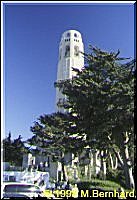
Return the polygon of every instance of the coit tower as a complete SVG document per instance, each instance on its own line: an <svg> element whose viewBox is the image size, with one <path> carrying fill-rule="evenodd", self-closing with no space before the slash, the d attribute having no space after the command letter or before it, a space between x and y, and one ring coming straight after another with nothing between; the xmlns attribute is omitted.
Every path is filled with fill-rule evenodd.
<svg viewBox="0 0 137 200"><path fill-rule="evenodd" d="M57 72L57 82L61 80L70 79L75 75L74 70L73 72L72 68L76 68L80 70L84 67L84 57L82 53L81 52L85 53L84 52L84 47L82 39L81 33L75 30L68 30L63 33L61 39L59 46L59 56ZM56 88L56 112L65 112L64 107L63 109L60 105L64 102L66 97L60 92L58 88Z"/></svg>

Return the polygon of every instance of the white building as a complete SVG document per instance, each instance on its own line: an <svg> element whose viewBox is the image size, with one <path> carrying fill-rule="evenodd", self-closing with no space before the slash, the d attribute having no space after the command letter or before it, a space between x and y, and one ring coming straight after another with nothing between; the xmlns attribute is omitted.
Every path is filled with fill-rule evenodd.
<svg viewBox="0 0 137 200"><path fill-rule="evenodd" d="M76 76L76 74L73 70L73 68L76 68L80 70L84 67L84 57L82 53L84 53L84 46L81 33L75 30L68 30L63 33L61 39L59 46L59 56L57 74L57 82L62 81L60 80L72 79L73 76ZM58 88L56 88L56 112L60 112L64 113L66 110L62 107L61 106L66 99L65 94L64 96ZM94 157L92 154L92 158L88 159L88 162L91 162L90 165L93 169L93 173L97 174L99 170L100 166L100 161L95 157L97 156L95 153ZM64 159L65 157L65 161L72 160L74 155L71 153L67 153L69 154L65 154ZM72 163L74 162L67 162L69 163L68 168L71 169L71 167L75 167L76 166ZM81 158L80 157L78 162L80 163L82 162ZM89 163L88 163L84 165L87 167L89 166ZM84 160L84 164L86 162L85 158ZM98 167L96 166L97 164L98 162ZM84 150L83 153L85 153ZM88 170L91 171L91 169Z"/></svg>
<svg viewBox="0 0 137 200"><path fill-rule="evenodd" d="M81 52L85 53L84 52L84 47L82 39L81 33L75 30L68 30L63 33L61 39L59 46L59 57L57 75L57 82L61 80L71 79L75 74L72 68L82 69L84 66L84 58ZM65 110L58 105L63 102L64 99L65 101L65 96L60 92L58 88L56 90L56 111L63 112Z"/></svg>

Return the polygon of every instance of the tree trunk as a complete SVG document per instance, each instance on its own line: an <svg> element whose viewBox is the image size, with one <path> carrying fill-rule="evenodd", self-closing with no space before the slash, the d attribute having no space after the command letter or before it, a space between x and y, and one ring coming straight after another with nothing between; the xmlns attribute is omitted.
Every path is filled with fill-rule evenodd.
<svg viewBox="0 0 137 200"><path fill-rule="evenodd" d="M67 181L67 173L65 169L64 157L64 153L62 153L61 162L62 167L63 181Z"/></svg>
<svg viewBox="0 0 137 200"><path fill-rule="evenodd" d="M87 177L90 181L91 180L92 170L93 166L92 165L93 159L92 155L93 156L90 150L89 152L89 161L87 173Z"/></svg>
<svg viewBox="0 0 137 200"><path fill-rule="evenodd" d="M114 155L113 158L111 153L109 153L110 161L111 168L114 170L116 170L118 166L118 160L116 156L115 157L115 165L114 162Z"/></svg>
<svg viewBox="0 0 137 200"><path fill-rule="evenodd" d="M118 160L118 161L123 169L124 170L125 178L125 184L128 189L136 188L135 187L135 186L133 174L132 164L130 160L128 149L128 144L129 138L127 133L126 132L124 136L123 134L123 138L121 139L121 143L119 147L120 151L121 152L117 152L113 146L112 147L113 150ZM109 139L110 141L110 138Z"/></svg>
<svg viewBox="0 0 137 200"><path fill-rule="evenodd" d="M131 163L129 156L127 144L126 146L125 144L123 148L121 148L121 153L123 160L123 168L125 176L126 182L126 187L129 189L131 189L135 187L134 182L133 173Z"/></svg>
<svg viewBox="0 0 137 200"><path fill-rule="evenodd" d="M65 168L64 162L65 161L61 162L62 166L63 179L63 181L67 181L66 171Z"/></svg>
<svg viewBox="0 0 137 200"><path fill-rule="evenodd" d="M100 152L101 165L100 170L100 177L101 175L103 179L106 179L106 154L107 152L103 150L103 151Z"/></svg>

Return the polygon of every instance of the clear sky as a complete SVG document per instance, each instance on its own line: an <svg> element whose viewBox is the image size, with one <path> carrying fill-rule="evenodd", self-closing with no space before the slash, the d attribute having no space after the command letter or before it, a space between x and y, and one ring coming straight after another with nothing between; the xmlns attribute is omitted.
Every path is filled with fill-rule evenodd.
<svg viewBox="0 0 137 200"><path fill-rule="evenodd" d="M134 46L135 42L134 33L134 4L83 4L64 4L30 3L22 4L19 2L15 4L9 3L5 3L3 8L4 10L4 36L4 67L4 120L5 123L4 136L7 135L10 130L13 138L17 138L20 133L24 140L31 137L32 135L30 128L40 115L45 114L49 114L55 112L55 93L54 82L56 81L58 57L58 48L62 33L67 30L72 29L80 31L82 35L85 48L85 52L89 52L88 48L89 43L107 51L117 51L119 48L121 52L121 56L134 58Z"/></svg>

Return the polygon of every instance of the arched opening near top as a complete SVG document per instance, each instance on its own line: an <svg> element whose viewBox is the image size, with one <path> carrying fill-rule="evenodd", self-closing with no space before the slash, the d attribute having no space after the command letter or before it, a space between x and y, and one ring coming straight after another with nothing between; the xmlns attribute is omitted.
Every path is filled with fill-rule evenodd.
<svg viewBox="0 0 137 200"><path fill-rule="evenodd" d="M67 45L65 51L65 57L69 57L70 55L70 47L71 46Z"/></svg>
<svg viewBox="0 0 137 200"><path fill-rule="evenodd" d="M77 33L74 33L74 37L78 37Z"/></svg>
<svg viewBox="0 0 137 200"><path fill-rule="evenodd" d="M68 32L67 35L67 37L70 37L70 32Z"/></svg>

